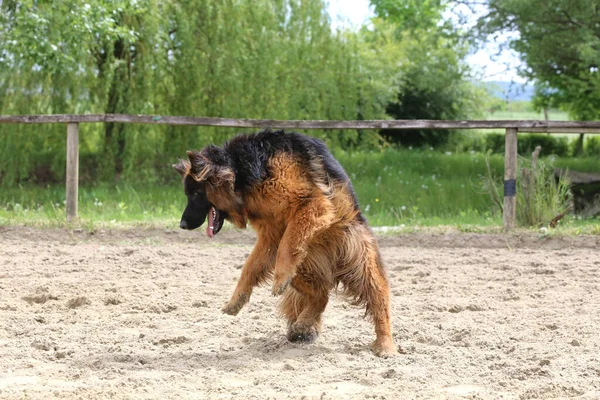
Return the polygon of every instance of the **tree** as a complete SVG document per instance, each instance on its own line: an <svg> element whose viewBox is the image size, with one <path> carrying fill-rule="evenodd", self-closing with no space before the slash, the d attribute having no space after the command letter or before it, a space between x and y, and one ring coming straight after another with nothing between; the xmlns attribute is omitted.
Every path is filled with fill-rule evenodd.
<svg viewBox="0 0 600 400"><path fill-rule="evenodd" d="M410 62L401 67L401 76L396 100L387 104L386 113L396 119L418 119L451 120L466 119L473 115L478 114L484 93L483 89L478 89L469 79L469 70L464 59L467 50L442 38L422 33L419 37L410 39L409 50L407 56ZM404 130L400 131L382 130L381 132L389 141L400 143L405 146L440 146L447 142L452 132L448 130Z"/></svg>
<svg viewBox="0 0 600 400"><path fill-rule="evenodd" d="M371 0L370 2L374 9L375 13L378 17L401 26L405 30L428 30L434 27L444 26L448 29L450 26L444 24L440 25L440 21L443 21L442 14L445 9L448 2L444 0Z"/></svg>
<svg viewBox="0 0 600 400"><path fill-rule="evenodd" d="M134 113L244 118L287 119L379 119L385 117L385 106L389 98L393 64L376 60L369 56L361 37L352 30L332 31L323 0L101 0L77 1L5 0L0 3L0 114L89 113ZM172 181L171 163L187 149L200 147L210 142L221 142L239 131L225 128L106 124L81 127L81 174L92 180L111 181L122 179L149 182L163 178ZM5 126L0 126L0 180L4 184L35 179L35 170L52 171L57 180L64 174L65 127L57 125L29 126ZM377 146L380 138L368 133L348 130L334 133L310 132L340 146Z"/></svg>
<svg viewBox="0 0 600 400"><path fill-rule="evenodd" d="M568 112L572 118L584 120L600 119L600 113L600 14L600 3L596 0L488 0L489 11L478 22L479 32L485 37L503 32L519 33L510 37L509 46L519 53L525 65L519 72L523 76L537 82L539 87L544 89L537 92L545 99L538 99L537 103L542 104L547 103L550 99Z"/></svg>
<svg viewBox="0 0 600 400"><path fill-rule="evenodd" d="M548 111L550 108L559 107L559 105L555 96L557 92L548 86L547 82L545 83L536 83L534 87L534 95L532 99L531 104L534 110L538 112L543 111L545 120L548 120Z"/></svg>
<svg viewBox="0 0 600 400"><path fill-rule="evenodd" d="M8 0L3 5L0 38L0 51L4 56L0 61L3 70L13 78L11 86L4 89L7 101L1 111L11 113L70 113L85 112L118 113L122 112L143 113L152 94L148 82L153 82L155 67L160 62L151 50L157 42L157 18L160 12L150 0L140 2L97 0L83 2L72 0L57 2L17 1ZM105 124L101 149L103 154L100 165L106 178L123 173L123 158L127 148L123 125ZM44 153L44 149L63 148L64 132L57 131L55 127L43 127L51 131L50 138L35 142L39 137L33 133L29 138L12 136L6 146L15 145L22 141ZM55 157L54 166L62 169L63 157ZM27 127L17 127L18 131L26 132L32 131ZM27 162L20 161L19 165L26 166Z"/></svg>
<svg viewBox="0 0 600 400"><path fill-rule="evenodd" d="M469 50L469 44L465 39L463 32L456 28L449 18L443 17L449 3L442 0L370 0L380 18L371 21L375 30L381 30L388 24L394 27L395 40L402 44L401 58L397 62L398 75L395 99L386 106L386 113L396 119L464 119L479 112L483 90L477 89L471 81L470 70L465 60ZM444 144L449 138L450 132L446 130L426 130L406 131L382 130L381 133L388 141L400 143L407 146L438 145Z"/></svg>

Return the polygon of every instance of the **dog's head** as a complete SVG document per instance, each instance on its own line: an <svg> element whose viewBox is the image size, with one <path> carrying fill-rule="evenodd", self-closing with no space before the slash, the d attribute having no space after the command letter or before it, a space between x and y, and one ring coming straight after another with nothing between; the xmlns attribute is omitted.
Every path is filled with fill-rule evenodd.
<svg viewBox="0 0 600 400"><path fill-rule="evenodd" d="M201 226L208 216L207 236L211 238L221 230L225 219L230 219L230 213L237 216L241 207L241 200L234 190L235 176L233 161L224 149L211 145L200 151L187 151L188 160L183 160L172 166L183 176L184 189L188 202L181 219L180 224L181 229L193 230ZM240 225L237 217L233 222Z"/></svg>

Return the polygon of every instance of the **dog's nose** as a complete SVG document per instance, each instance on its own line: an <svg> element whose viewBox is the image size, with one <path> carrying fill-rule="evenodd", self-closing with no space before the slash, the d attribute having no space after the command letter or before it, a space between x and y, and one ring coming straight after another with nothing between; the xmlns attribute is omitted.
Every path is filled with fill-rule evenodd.
<svg viewBox="0 0 600 400"><path fill-rule="evenodd" d="M186 230L188 229L188 225L186 221L182 219L180 222L180 228Z"/></svg>

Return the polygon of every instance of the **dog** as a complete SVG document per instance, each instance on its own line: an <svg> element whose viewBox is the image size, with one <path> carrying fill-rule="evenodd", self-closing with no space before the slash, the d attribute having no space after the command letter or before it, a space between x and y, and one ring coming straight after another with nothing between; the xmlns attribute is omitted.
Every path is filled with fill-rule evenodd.
<svg viewBox="0 0 600 400"><path fill-rule="evenodd" d="M370 346L376 355L386 357L398 354L392 336L389 285L376 241L361 211L351 182L341 165L331 154L323 141L296 133L268 130L248 135L239 135L220 147L211 144L200 151L187 151L188 158L172 166L182 175L187 204L180 222L180 228L190 230L198 228L208 219L206 234L211 238L218 234L226 219L238 228L246 228L248 222L257 233L256 244L245 263L231 299L221 310L234 317L249 302L253 289L272 278L272 295L283 296L279 305L280 313L288 322L288 341L313 343L322 330L322 314L328 302L330 290L336 290L346 295L353 304L363 306L375 327L376 339Z"/></svg>

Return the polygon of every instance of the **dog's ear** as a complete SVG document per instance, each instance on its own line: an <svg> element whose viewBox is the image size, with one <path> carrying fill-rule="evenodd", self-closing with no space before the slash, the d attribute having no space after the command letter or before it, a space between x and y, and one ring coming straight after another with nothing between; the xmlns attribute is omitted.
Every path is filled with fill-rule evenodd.
<svg viewBox="0 0 600 400"><path fill-rule="evenodd" d="M188 149L187 154L189 161L190 167L189 172L192 177L197 181L205 180L210 173L210 166L208 161L205 156L203 156L201 152L189 150Z"/></svg>
<svg viewBox="0 0 600 400"><path fill-rule="evenodd" d="M187 151L188 156L190 160L191 166L190 174L198 181L206 180L213 186L227 185L231 191L233 191L235 176L233 161L230 155L222 148L213 145L209 145L200 152Z"/></svg>
<svg viewBox="0 0 600 400"><path fill-rule="evenodd" d="M206 161L200 152L192 150L188 150L186 153L188 157L190 165L190 168L191 172L198 172L203 168L206 163Z"/></svg>
<svg viewBox="0 0 600 400"><path fill-rule="evenodd" d="M180 162L176 164L173 164L173 168L183 177L184 176L189 172L190 168L190 162L189 162L185 160L180 160Z"/></svg>

